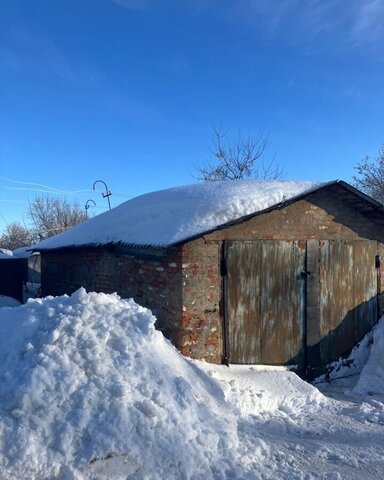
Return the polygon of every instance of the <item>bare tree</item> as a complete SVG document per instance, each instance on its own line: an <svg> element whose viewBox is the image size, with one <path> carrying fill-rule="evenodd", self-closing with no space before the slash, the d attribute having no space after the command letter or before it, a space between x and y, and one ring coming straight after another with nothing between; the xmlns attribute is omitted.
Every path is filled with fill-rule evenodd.
<svg viewBox="0 0 384 480"><path fill-rule="evenodd" d="M32 230L41 238L46 238L58 234L71 228L86 219L86 215L82 207L77 202L71 203L64 199L47 196L39 196L29 203L26 214L27 218L32 222Z"/></svg>
<svg viewBox="0 0 384 480"><path fill-rule="evenodd" d="M198 172L200 180L209 181L230 180L241 179L249 177L265 179L274 179L281 178L283 174L282 168L275 164L274 159L266 163L262 158L269 145L268 140L268 136L264 130L260 130L256 136L250 134L244 135L239 132L236 138L232 139L228 136L228 131L224 132L214 127L214 133L213 144L211 151L215 161L209 162L202 166L197 165L195 168Z"/></svg>
<svg viewBox="0 0 384 480"><path fill-rule="evenodd" d="M22 247L29 246L33 243L36 239L29 229L24 226L18 222L14 222L7 225L0 236L0 247L12 250Z"/></svg>
<svg viewBox="0 0 384 480"><path fill-rule="evenodd" d="M359 175L353 177L355 186L363 191L368 195L384 205L384 143L379 150L378 156L372 160L367 155L362 161L357 164L355 168Z"/></svg>

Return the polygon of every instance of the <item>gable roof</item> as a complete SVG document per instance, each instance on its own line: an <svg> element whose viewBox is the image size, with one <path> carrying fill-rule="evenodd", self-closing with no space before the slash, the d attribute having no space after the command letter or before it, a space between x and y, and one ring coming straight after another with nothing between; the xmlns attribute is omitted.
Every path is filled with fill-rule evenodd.
<svg viewBox="0 0 384 480"><path fill-rule="evenodd" d="M1 260L6 259L4 260L13 259L13 254L11 250L3 248L0 248L0 258Z"/></svg>
<svg viewBox="0 0 384 480"><path fill-rule="evenodd" d="M75 247L98 246L116 244L160 248L170 247L215 230L236 223L256 214L288 204L321 189L334 185L340 185L361 202L375 210L380 209L382 216L384 209L379 203L344 182L336 181L323 183L287 181L239 180L219 182L209 182L172 188L142 195L125 202L111 210L85 221L69 230L40 242L31 248L35 251L39 251Z"/></svg>
<svg viewBox="0 0 384 480"><path fill-rule="evenodd" d="M29 258L32 256L39 255L35 252L31 252L31 246L26 246L24 247L20 247L14 250L13 251L12 253L14 257L19 258Z"/></svg>

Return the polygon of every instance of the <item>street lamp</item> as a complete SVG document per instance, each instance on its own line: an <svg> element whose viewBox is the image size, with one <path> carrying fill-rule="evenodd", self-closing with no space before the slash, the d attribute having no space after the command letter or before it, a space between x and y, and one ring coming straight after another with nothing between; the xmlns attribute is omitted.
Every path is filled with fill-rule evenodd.
<svg viewBox="0 0 384 480"><path fill-rule="evenodd" d="M103 198L107 198L109 207L109 210L111 210L111 206L109 197L112 195L111 191L109 191L106 183L102 180L98 180L94 182L93 186L93 190L95 190L95 185L98 183L103 183L105 187L105 194L103 191L102 194Z"/></svg>
<svg viewBox="0 0 384 480"><path fill-rule="evenodd" d="M90 207L89 202L92 202L96 207L96 202L95 204L94 200L90 199L88 200L87 201L85 205L86 219L88 219L88 210Z"/></svg>

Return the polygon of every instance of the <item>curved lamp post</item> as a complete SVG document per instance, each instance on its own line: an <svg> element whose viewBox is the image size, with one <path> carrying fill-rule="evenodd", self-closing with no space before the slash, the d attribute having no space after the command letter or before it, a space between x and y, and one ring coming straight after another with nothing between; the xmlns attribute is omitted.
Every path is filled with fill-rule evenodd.
<svg viewBox="0 0 384 480"><path fill-rule="evenodd" d="M95 190L95 185L98 183L102 183L105 187L105 194L103 191L102 194L103 198L107 198L109 207L109 210L111 210L111 206L109 197L112 195L111 191L109 191L106 183L102 180L96 180L93 185L93 190Z"/></svg>
<svg viewBox="0 0 384 480"><path fill-rule="evenodd" d="M92 202L96 207L96 204L94 200L91 199L87 200L87 201L85 205L86 219L88 219L88 210L90 207L89 202Z"/></svg>

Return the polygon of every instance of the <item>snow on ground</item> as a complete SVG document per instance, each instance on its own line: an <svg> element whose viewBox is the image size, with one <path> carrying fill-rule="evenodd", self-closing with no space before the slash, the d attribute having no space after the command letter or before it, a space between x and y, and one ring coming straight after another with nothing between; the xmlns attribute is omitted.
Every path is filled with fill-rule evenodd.
<svg viewBox="0 0 384 480"><path fill-rule="evenodd" d="M238 420L239 445L243 448L241 462L252 467L254 475L249 478L262 479L300 480L325 479L381 479L384 471L384 421L378 421L384 405L384 397L376 399L376 404L369 403L366 398L335 400L324 395L315 387L304 382L293 373L278 367L231 366L230 368L198 363L213 378L219 382L229 405L236 413Z"/></svg>
<svg viewBox="0 0 384 480"><path fill-rule="evenodd" d="M146 194L132 199L109 211L88 220L67 231L44 240L32 248L39 249L51 249L70 246L93 245L116 243L157 246L167 246L207 232L229 222L260 211L323 187L326 183L286 181L238 180L229 182L210 182L178 187Z"/></svg>
<svg viewBox="0 0 384 480"><path fill-rule="evenodd" d="M332 399L283 368L236 366L217 366L185 359L154 327L155 317L131 300L122 300L116 295L90 293L80 290L71 296L31 300L20 308L0 308L0 479L62 480L105 479L153 480L266 479L278 480L345 479L379 479L384 471L384 422L382 417L384 396L352 395L343 400Z"/></svg>

